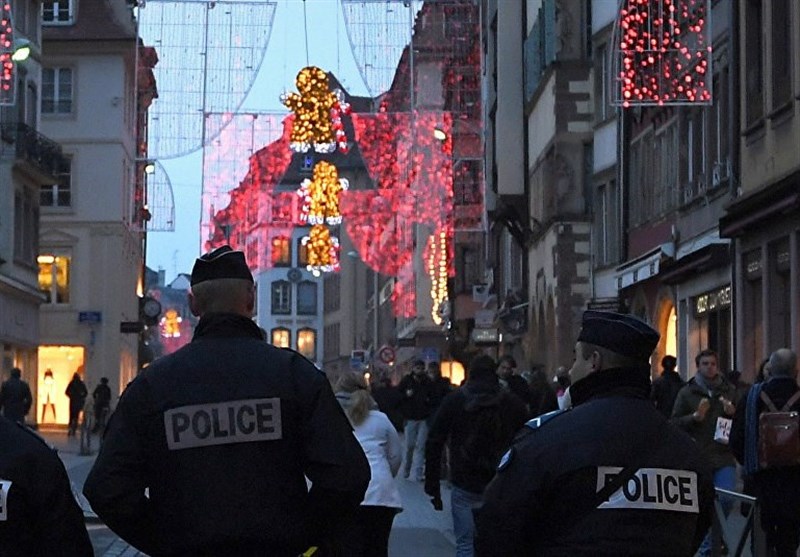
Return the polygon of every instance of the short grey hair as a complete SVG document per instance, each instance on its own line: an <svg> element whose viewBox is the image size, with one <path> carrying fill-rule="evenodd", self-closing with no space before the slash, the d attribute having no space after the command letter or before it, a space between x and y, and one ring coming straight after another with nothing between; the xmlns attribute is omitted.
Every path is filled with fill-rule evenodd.
<svg viewBox="0 0 800 557"><path fill-rule="evenodd" d="M797 357L794 351L787 348L782 348L775 351L770 355L769 362L769 372L770 376L794 376L796 373Z"/></svg>

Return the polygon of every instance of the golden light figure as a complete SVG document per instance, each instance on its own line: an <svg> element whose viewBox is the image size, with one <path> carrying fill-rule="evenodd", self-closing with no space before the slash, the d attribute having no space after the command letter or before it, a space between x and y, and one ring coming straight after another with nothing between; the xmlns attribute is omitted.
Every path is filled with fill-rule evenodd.
<svg viewBox="0 0 800 557"><path fill-rule="evenodd" d="M340 267L339 258L339 245L338 238L331 236L329 229L323 225L316 225L311 228L309 235L303 238L302 243L307 249L307 269L316 275L323 272L331 272L338 271Z"/></svg>
<svg viewBox="0 0 800 557"><path fill-rule="evenodd" d="M339 207L339 196L341 192L348 189L349 183L346 179L338 177L338 171L334 165L324 161L320 161L314 166L313 179L307 179L303 181L298 193L303 200L300 215L301 222L306 222L312 225L323 224L336 225L341 223L342 219Z"/></svg>

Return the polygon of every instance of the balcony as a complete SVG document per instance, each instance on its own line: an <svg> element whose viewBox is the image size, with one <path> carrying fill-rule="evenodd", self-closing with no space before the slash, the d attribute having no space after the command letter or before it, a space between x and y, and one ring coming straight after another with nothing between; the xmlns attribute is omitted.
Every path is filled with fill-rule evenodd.
<svg viewBox="0 0 800 557"><path fill-rule="evenodd" d="M14 164L32 176L38 182L44 185L55 183L59 170L65 167L67 163L62 151L60 144L46 137L25 123L1 123L0 128L0 157L4 158L10 156L14 157Z"/></svg>

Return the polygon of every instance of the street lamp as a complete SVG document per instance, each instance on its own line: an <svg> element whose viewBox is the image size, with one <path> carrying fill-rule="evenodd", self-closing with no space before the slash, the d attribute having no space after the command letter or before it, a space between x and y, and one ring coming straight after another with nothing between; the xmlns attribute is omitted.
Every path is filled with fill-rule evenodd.
<svg viewBox="0 0 800 557"><path fill-rule="evenodd" d="M26 39L16 39L14 42L14 46L13 51L11 56L11 60L15 62L20 62L24 61L28 59L31 53L31 46L30 42Z"/></svg>
<svg viewBox="0 0 800 557"><path fill-rule="evenodd" d="M155 173L156 168L155 161L150 160L146 160L143 169L146 174L151 175Z"/></svg>

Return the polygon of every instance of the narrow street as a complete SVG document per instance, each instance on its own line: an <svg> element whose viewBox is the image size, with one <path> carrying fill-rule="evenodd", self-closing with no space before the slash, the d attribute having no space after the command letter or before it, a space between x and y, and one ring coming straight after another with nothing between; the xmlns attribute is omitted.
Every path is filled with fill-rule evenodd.
<svg viewBox="0 0 800 557"><path fill-rule="evenodd" d="M425 494L421 483L398 478L397 482L405 508L395 519L390 539L389 550L390 557L451 557L455 551L455 547L449 503L449 490L443 485L444 510L440 512L434 510ZM86 456L80 454L80 437L67 437L65 431L40 432L50 445L56 448L68 472L76 498L84 511L87 526L97 557L143 557L144 555L120 539L99 520L81 494L83 484L91 468L98 449L98 436L92 436L90 448L93 454Z"/></svg>

